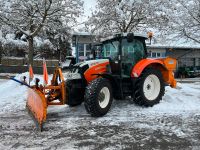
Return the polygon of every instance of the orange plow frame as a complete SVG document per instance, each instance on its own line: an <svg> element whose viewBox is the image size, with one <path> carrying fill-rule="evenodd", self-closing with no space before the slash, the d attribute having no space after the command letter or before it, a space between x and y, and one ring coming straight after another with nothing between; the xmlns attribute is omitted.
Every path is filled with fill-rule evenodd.
<svg viewBox="0 0 200 150"><path fill-rule="evenodd" d="M29 113L31 115L39 130L42 131L43 127L43 123L46 121L47 113L47 107L50 105L62 105L66 104L66 100L65 83L64 78L63 76L60 68L57 68L54 73L53 78L50 85L43 87L41 84L40 87L39 87L35 85L30 87L32 88L28 90L28 96L26 105Z"/></svg>

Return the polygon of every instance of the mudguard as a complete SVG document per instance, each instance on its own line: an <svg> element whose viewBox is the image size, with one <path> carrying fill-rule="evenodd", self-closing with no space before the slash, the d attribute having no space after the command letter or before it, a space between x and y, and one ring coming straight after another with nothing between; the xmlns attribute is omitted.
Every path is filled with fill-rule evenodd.
<svg viewBox="0 0 200 150"><path fill-rule="evenodd" d="M106 72L107 70L107 65L109 65L109 61L106 62L98 64L96 64L92 66L87 70L86 71L84 74L85 78L86 79L88 83L92 81L97 78L98 78L98 76L94 74L101 74Z"/></svg>
<svg viewBox="0 0 200 150"><path fill-rule="evenodd" d="M173 71L175 71L177 62L176 59L168 57L167 58L151 59L143 59L136 64L132 69L131 73L131 77L136 78L140 76L143 71L146 67L152 67L156 68L160 70L163 76L164 81L172 87L175 88L176 86L176 80L174 79L174 75Z"/></svg>

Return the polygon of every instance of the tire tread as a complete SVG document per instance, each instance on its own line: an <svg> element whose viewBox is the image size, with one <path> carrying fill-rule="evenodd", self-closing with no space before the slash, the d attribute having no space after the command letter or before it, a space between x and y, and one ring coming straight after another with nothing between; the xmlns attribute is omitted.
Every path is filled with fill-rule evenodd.
<svg viewBox="0 0 200 150"><path fill-rule="evenodd" d="M136 86L135 88L136 90L134 91L135 97L134 102L135 100L135 103L141 106L143 106L147 107L152 106L158 103L159 103L163 96L165 92L164 82L163 81L161 72L159 70L152 68L146 68L142 73L139 78L138 78L136 83L135 86ZM160 92L160 93L157 98L153 101L151 101L151 102L146 99L143 93L143 83L145 79L147 76L148 75L152 73L154 73L157 72L157 76L160 80L161 87Z"/></svg>
<svg viewBox="0 0 200 150"><path fill-rule="evenodd" d="M108 85L111 91L111 87L111 86L109 82L110 81L104 78L98 78L94 80L86 87L84 99L85 99L84 106L85 104L86 111L94 117L99 117L105 115L110 108L112 101L113 97L112 97L112 91L109 92L111 92L110 94L111 98L111 99L108 105L104 110L98 108L100 107L96 105L98 104L97 100L97 97L99 93L99 91L100 85L104 85L102 84Z"/></svg>

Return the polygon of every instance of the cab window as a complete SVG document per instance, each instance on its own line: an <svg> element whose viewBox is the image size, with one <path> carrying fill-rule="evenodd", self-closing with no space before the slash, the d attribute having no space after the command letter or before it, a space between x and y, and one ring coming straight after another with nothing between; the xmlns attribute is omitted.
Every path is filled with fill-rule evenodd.
<svg viewBox="0 0 200 150"><path fill-rule="evenodd" d="M103 55L104 57L108 57L112 59L113 60L115 60L117 57L118 53L119 41L114 41L107 43L103 45Z"/></svg>
<svg viewBox="0 0 200 150"><path fill-rule="evenodd" d="M123 75L130 76L131 71L133 66L145 56L145 50L143 42L139 41L141 40L135 39L131 42L128 42L127 39L123 39L122 42L122 70L123 68L122 73Z"/></svg>
<svg viewBox="0 0 200 150"><path fill-rule="evenodd" d="M129 61L133 62L131 61L137 62L137 60L140 60L143 56L144 58L144 47L143 43L139 40L135 39L131 42L127 42L127 39L123 39L122 42L122 57L126 59L123 60Z"/></svg>

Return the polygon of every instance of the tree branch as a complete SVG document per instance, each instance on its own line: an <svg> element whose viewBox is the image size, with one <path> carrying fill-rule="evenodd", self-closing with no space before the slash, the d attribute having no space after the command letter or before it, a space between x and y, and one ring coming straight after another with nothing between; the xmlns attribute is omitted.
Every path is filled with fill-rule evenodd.
<svg viewBox="0 0 200 150"><path fill-rule="evenodd" d="M190 39L198 43L200 43L200 40L198 40L195 38L194 38L187 34L186 30L184 28L183 30L184 36L185 36Z"/></svg>
<svg viewBox="0 0 200 150"><path fill-rule="evenodd" d="M45 0L45 9L43 15L42 21L38 26L34 32L32 33L31 34L32 37L35 37L42 28L44 25L46 19L48 15L48 11L50 10L52 2L52 0L49 0L49 4L47 6L47 0Z"/></svg>

